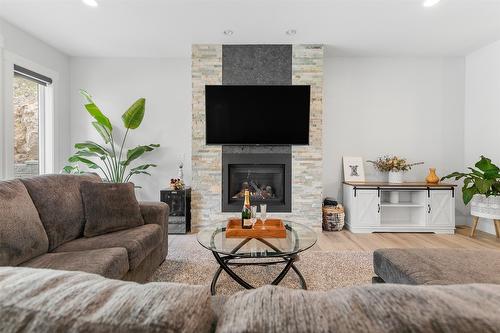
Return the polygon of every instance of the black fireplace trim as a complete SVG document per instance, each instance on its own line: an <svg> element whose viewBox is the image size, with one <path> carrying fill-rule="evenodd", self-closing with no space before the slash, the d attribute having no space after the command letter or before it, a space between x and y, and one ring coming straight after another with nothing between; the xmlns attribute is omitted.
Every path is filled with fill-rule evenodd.
<svg viewBox="0 0 500 333"><path fill-rule="evenodd" d="M292 161L291 146L264 146L260 147L250 146L243 146L239 147L231 146L223 146L222 161L222 212L240 212L242 208L242 202L231 203L229 199L229 165L234 164L248 164L252 165L275 164L284 165L285 180L284 183L284 203L281 205L268 205L267 212L292 212Z"/></svg>

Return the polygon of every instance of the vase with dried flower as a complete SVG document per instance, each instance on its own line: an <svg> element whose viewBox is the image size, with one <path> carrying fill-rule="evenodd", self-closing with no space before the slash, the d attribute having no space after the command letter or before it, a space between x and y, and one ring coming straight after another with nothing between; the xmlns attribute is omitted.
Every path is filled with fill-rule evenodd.
<svg viewBox="0 0 500 333"><path fill-rule="evenodd" d="M411 170L413 166L424 164L424 162L411 163L407 162L407 159L396 156L392 156L386 155L387 156L379 157L376 161L369 160L366 162L372 163L377 170L384 173L388 173L388 182L396 184L403 183L403 176L404 172ZM390 193L390 203L399 203L399 192L394 191Z"/></svg>

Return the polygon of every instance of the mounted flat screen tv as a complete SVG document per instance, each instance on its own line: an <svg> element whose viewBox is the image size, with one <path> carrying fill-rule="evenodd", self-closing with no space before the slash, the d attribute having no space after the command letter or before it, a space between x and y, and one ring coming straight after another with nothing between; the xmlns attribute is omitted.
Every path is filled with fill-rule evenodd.
<svg viewBox="0 0 500 333"><path fill-rule="evenodd" d="M210 85L206 85L206 145L309 145L310 90L310 86L299 85L281 86Z"/></svg>

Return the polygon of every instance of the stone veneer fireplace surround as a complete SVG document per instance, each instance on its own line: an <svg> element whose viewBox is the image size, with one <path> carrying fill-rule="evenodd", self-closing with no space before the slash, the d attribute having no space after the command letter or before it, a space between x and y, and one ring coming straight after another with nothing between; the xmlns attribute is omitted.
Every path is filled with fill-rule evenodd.
<svg viewBox="0 0 500 333"><path fill-rule="evenodd" d="M192 45L192 91L193 95L192 110L192 215L194 225L204 225L219 221L236 214L222 212L222 172L223 168L222 157L223 146L206 146L205 141L205 85L236 84L278 84L311 85L310 145L306 146L291 146L291 213L273 213L272 215L319 227L321 223L322 181L322 141L323 45Z"/></svg>

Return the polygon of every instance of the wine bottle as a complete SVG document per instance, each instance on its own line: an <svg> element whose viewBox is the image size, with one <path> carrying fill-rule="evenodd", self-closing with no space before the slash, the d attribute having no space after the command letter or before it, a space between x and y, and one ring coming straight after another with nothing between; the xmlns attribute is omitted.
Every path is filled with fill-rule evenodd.
<svg viewBox="0 0 500 333"><path fill-rule="evenodd" d="M244 195L245 199L244 200L244 204L242 210L242 228L245 229L251 229L252 227L251 217L250 202L250 195L248 190L245 190Z"/></svg>

